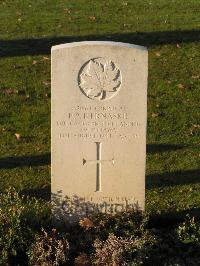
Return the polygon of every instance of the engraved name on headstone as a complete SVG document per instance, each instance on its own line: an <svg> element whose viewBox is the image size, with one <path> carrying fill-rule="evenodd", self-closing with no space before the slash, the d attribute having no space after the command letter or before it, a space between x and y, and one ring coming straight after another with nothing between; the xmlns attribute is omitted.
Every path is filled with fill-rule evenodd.
<svg viewBox="0 0 200 266"><path fill-rule="evenodd" d="M70 217L77 217L98 211L110 213L114 213L136 208L144 209L145 189L146 132L148 54L145 47L129 44L113 42L99 42L81 42L59 45L52 47L52 182L52 198L56 211ZM65 205L60 202L66 197Z"/></svg>

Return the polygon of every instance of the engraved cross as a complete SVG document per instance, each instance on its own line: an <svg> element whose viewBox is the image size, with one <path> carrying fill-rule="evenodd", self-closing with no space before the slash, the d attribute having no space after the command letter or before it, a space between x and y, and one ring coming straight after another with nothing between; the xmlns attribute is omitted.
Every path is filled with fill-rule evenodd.
<svg viewBox="0 0 200 266"><path fill-rule="evenodd" d="M102 191L101 182L101 171L102 163L104 163L111 162L113 166L114 164L114 158L110 160L102 160L102 155L101 157L102 151L102 143L100 142L94 142L96 143L97 153L97 159L95 160L87 160L83 158L83 165L87 163L94 163L92 164L96 163L96 192L100 192Z"/></svg>

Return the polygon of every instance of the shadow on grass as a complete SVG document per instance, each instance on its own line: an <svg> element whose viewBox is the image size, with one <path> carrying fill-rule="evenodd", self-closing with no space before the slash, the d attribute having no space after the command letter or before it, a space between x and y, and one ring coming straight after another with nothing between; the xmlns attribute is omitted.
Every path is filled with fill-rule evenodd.
<svg viewBox="0 0 200 266"><path fill-rule="evenodd" d="M0 158L0 169L10 169L20 167L24 167L29 166L27 167L37 166L48 165L50 164L50 160L51 154L49 153L45 153L47 154L36 155L30 156L10 157ZM169 144L148 144L147 147L147 153L155 153L159 152L172 151L180 149L182 149L187 146L182 145L178 145L174 144L175 145Z"/></svg>
<svg viewBox="0 0 200 266"><path fill-rule="evenodd" d="M174 144L147 144L147 153L156 153L160 152L173 151L179 150L184 148L188 146L184 145Z"/></svg>
<svg viewBox="0 0 200 266"><path fill-rule="evenodd" d="M24 189L20 191L20 195L32 197L34 197L38 199L42 199L46 201L50 201L51 199L51 187L49 186L47 186L43 188Z"/></svg>
<svg viewBox="0 0 200 266"><path fill-rule="evenodd" d="M67 43L81 41L101 40L106 41L114 41L131 43L146 46L181 43L198 42L200 39L200 30L176 30L178 31L148 32L137 32L122 34L95 35L81 36L69 36L53 37L37 38L27 39L5 40L0 40L0 56L3 57L21 56L28 55L37 55L50 54L50 50L51 46L63 43Z"/></svg>
<svg viewBox="0 0 200 266"><path fill-rule="evenodd" d="M147 175L146 178L146 188L149 189L159 187L173 186L180 185L189 184L200 183L200 169L191 169L193 170L181 171L168 172L161 174L157 174Z"/></svg>
<svg viewBox="0 0 200 266"><path fill-rule="evenodd" d="M27 167L38 166L46 165L50 164L50 153L46 153L48 154L44 154L32 156L26 156L14 157L10 157L0 158L0 169L10 169L18 167L24 167L29 166Z"/></svg>
<svg viewBox="0 0 200 266"><path fill-rule="evenodd" d="M154 214L150 215L148 223L148 227L151 228L156 227L154 228L159 228L174 227L179 223L183 222L187 215L191 216L189 217L195 217L199 222L200 220L200 208L190 208L192 209L188 209L180 211L167 211L164 213L158 214Z"/></svg>

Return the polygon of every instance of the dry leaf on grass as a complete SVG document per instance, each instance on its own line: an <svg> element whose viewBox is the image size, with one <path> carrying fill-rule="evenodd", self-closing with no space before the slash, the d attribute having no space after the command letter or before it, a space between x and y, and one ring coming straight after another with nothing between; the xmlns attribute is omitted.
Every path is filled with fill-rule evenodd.
<svg viewBox="0 0 200 266"><path fill-rule="evenodd" d="M71 12L67 7L66 9L65 7L64 12L70 14Z"/></svg>
<svg viewBox="0 0 200 266"><path fill-rule="evenodd" d="M177 87L181 89L185 88L185 86L184 85L180 83L180 84L177 85Z"/></svg>
<svg viewBox="0 0 200 266"><path fill-rule="evenodd" d="M50 58L45 56L44 55L43 60L50 60Z"/></svg>
<svg viewBox="0 0 200 266"><path fill-rule="evenodd" d="M193 75L192 78L193 79L199 79L200 77L199 75L195 75L197 76Z"/></svg>
<svg viewBox="0 0 200 266"><path fill-rule="evenodd" d="M192 127L190 129L190 135L194 135L195 131L199 129L200 129L200 125L196 124L192 125Z"/></svg>
<svg viewBox="0 0 200 266"><path fill-rule="evenodd" d="M96 17L94 16L90 16L89 19L93 21L97 20L96 19Z"/></svg>
<svg viewBox="0 0 200 266"><path fill-rule="evenodd" d="M158 52L157 52L154 54L158 57L160 57L162 55Z"/></svg>
<svg viewBox="0 0 200 266"><path fill-rule="evenodd" d="M46 81L41 82L46 86L49 86L50 84L50 82Z"/></svg>
<svg viewBox="0 0 200 266"><path fill-rule="evenodd" d="M158 117L160 115L157 113L153 113L150 115L154 118Z"/></svg>
<svg viewBox="0 0 200 266"><path fill-rule="evenodd" d="M4 94L11 94L15 91L11 88L7 88L3 90Z"/></svg>
<svg viewBox="0 0 200 266"><path fill-rule="evenodd" d="M14 134L17 140L20 140L21 136L19 133L16 133Z"/></svg>

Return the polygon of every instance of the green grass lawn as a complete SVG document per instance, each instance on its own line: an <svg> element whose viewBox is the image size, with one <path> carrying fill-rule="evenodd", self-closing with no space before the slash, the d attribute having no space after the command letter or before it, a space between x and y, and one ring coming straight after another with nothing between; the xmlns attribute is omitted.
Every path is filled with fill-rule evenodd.
<svg viewBox="0 0 200 266"><path fill-rule="evenodd" d="M200 99L199 72L200 60L199 56L200 24L199 14L200 10L200 2L196 0L176 0L172 1L160 0L132 0L127 1L117 0L44 0L30 1L26 0L0 1L0 137L0 190L4 191L8 186L13 186L25 194L34 195L50 200L50 47L56 44L73 41L94 40L108 40L132 43L147 46L149 51L148 117L147 144L146 191L146 210L152 215L164 215L170 213L179 216L186 212L200 213Z"/></svg>

